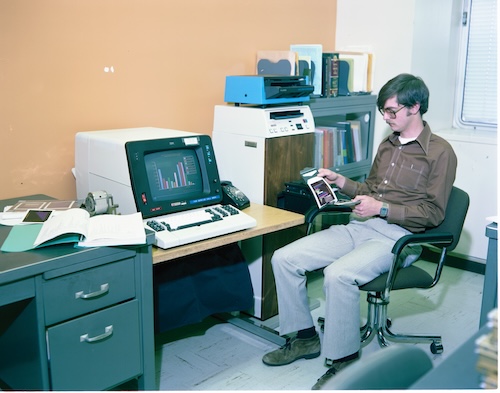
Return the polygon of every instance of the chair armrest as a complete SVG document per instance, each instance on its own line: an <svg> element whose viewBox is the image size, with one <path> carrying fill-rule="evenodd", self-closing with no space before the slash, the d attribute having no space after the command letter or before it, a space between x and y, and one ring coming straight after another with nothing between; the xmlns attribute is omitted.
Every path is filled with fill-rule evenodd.
<svg viewBox="0 0 500 393"><path fill-rule="evenodd" d="M452 244L454 238L452 233L446 232L439 233L426 233L405 235L398 240L393 247L392 253L398 256L407 245L422 244L429 244L443 247Z"/></svg>
<svg viewBox="0 0 500 393"><path fill-rule="evenodd" d="M305 223L307 224L311 224L317 216L324 213L335 212L350 212L353 210L349 207L343 206L338 206L331 204L333 205L327 205L323 208L320 210L317 206L313 206L308 209L304 214L305 218Z"/></svg>

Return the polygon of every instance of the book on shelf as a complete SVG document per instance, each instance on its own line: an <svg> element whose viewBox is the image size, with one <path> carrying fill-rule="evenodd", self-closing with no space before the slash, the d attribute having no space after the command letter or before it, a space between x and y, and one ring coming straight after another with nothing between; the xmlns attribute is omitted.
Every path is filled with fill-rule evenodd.
<svg viewBox="0 0 500 393"><path fill-rule="evenodd" d="M353 162L352 157L352 153L353 149L352 144L352 136L350 126L350 124L346 122L340 122L335 124L339 131L341 140L342 152L342 164L347 164Z"/></svg>
<svg viewBox="0 0 500 393"><path fill-rule="evenodd" d="M323 144L324 136L324 130L321 129L317 127L315 129L314 156L314 167L318 168L325 167L324 164L324 158L323 154L324 150Z"/></svg>
<svg viewBox="0 0 500 393"><path fill-rule="evenodd" d="M353 146L354 152L353 157L354 155L354 161L357 162L362 161L363 157L363 151L361 135L361 122L357 120L349 120L352 136Z"/></svg>
<svg viewBox="0 0 500 393"><path fill-rule="evenodd" d="M332 166L331 162L333 154L331 150L333 145L332 136L332 131L327 127L315 127L315 166L319 168L321 167L328 168Z"/></svg>
<svg viewBox="0 0 500 393"><path fill-rule="evenodd" d="M64 211L52 216L42 224L13 225L0 250L7 252L18 252L65 243L74 243L81 247L114 246L143 244L147 241L141 213L137 213L126 215L116 215L108 214L92 216L85 209L75 208Z"/></svg>
<svg viewBox="0 0 500 393"><path fill-rule="evenodd" d="M344 160L345 150L344 146L345 144L345 137L343 134L343 130L336 127L332 127L335 129L334 138L334 165L336 166L340 166L344 165Z"/></svg>
<svg viewBox="0 0 500 393"><path fill-rule="evenodd" d="M341 166L347 164L362 161L365 154L364 155L361 133L361 122L356 120L338 121L329 126L317 125L315 129L315 166L328 168Z"/></svg>
<svg viewBox="0 0 500 393"><path fill-rule="evenodd" d="M335 134L337 130L331 127L326 127L323 129L324 133L324 141L323 145L324 149L323 155L324 167L328 168L333 166L335 158Z"/></svg>
<svg viewBox="0 0 500 393"><path fill-rule="evenodd" d="M322 97L334 97L338 96L339 76L339 54L332 52L326 52L322 54Z"/></svg>
<svg viewBox="0 0 500 393"><path fill-rule="evenodd" d="M334 166L343 165L343 159L341 131L335 127L327 126L318 126L315 130L316 135L315 142L315 159L316 167L330 168Z"/></svg>

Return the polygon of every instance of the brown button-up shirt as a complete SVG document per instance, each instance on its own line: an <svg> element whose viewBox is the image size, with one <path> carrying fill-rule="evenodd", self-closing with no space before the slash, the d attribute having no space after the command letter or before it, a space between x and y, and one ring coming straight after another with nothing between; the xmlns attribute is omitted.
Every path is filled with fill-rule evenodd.
<svg viewBox="0 0 500 393"><path fill-rule="evenodd" d="M365 182L359 183L347 178L341 192L352 197L356 195L368 195L389 204L388 222L402 226L412 232L421 232L430 227L435 227L443 221L448 200L456 175L457 158L450 144L442 138L432 133L428 124L424 122L425 127L416 140L403 145L399 141L399 134L395 133L384 139L380 144L369 175Z"/></svg>

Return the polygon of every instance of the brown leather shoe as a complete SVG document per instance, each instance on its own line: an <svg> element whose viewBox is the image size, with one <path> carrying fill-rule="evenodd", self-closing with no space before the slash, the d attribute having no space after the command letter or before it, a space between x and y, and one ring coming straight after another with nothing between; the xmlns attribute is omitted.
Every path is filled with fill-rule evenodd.
<svg viewBox="0 0 500 393"><path fill-rule="evenodd" d="M303 339L294 338L287 340L284 346L263 356L262 360L264 364L271 366L280 366L289 364L301 358L308 359L316 358L320 355L321 349L320 339L317 333L313 338Z"/></svg>

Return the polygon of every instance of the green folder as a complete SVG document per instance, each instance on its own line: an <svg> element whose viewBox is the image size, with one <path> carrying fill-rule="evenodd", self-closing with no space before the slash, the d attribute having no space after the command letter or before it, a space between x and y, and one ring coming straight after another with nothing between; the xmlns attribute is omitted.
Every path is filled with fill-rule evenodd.
<svg viewBox="0 0 500 393"><path fill-rule="evenodd" d="M0 250L4 252L21 252L30 250L36 248L44 247L57 244L66 243L76 243L81 239L81 235L72 233L61 236L49 241L45 242L37 247L34 246L35 241L41 229L43 224L29 224L27 225L16 225L12 227Z"/></svg>

